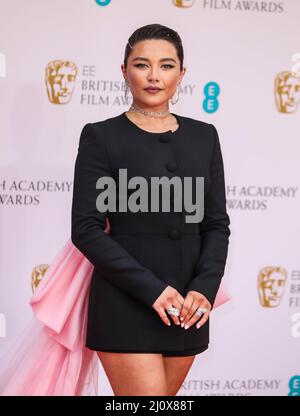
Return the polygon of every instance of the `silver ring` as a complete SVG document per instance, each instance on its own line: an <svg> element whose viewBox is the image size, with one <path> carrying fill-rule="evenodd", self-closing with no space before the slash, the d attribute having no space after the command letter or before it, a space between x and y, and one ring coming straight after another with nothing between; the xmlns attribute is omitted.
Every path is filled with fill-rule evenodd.
<svg viewBox="0 0 300 416"><path fill-rule="evenodd" d="M201 308L201 307L197 309L196 314L200 316L203 316L201 315L207 312L207 309L205 308Z"/></svg>
<svg viewBox="0 0 300 416"><path fill-rule="evenodd" d="M171 307L167 309L167 312L172 315L179 316L180 314L180 313L179 309L174 307Z"/></svg>

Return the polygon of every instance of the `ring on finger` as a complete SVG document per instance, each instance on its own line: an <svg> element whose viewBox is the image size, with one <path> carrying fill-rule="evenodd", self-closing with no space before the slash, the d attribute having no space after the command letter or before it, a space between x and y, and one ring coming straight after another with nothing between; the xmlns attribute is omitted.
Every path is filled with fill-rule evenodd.
<svg viewBox="0 0 300 416"><path fill-rule="evenodd" d="M172 307L171 307L167 309L167 311L170 315L179 316L180 312L178 308Z"/></svg>
<svg viewBox="0 0 300 416"><path fill-rule="evenodd" d="M201 316L205 313L207 312L207 308L201 308L201 307L197 309L196 314L200 316Z"/></svg>

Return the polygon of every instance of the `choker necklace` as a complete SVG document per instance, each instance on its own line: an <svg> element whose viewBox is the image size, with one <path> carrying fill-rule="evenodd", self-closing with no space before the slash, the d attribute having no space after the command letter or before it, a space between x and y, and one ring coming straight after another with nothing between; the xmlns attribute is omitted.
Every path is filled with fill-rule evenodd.
<svg viewBox="0 0 300 416"><path fill-rule="evenodd" d="M147 116L158 118L162 118L166 117L171 114L169 110L164 112L162 111L146 111L139 108L133 104L132 104L128 111L138 112Z"/></svg>

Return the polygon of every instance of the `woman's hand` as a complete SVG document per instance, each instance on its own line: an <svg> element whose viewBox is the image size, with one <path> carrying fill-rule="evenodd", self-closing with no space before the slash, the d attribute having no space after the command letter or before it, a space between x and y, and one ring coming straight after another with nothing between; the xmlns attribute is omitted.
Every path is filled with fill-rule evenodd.
<svg viewBox="0 0 300 416"><path fill-rule="evenodd" d="M170 325L170 321L168 315L170 316L175 324L178 325L180 324L179 317L168 313L167 310L168 308L173 307L178 308L180 313L184 300L183 296L174 288L168 285L165 289L156 300L152 305L152 306L160 316L162 320L166 325Z"/></svg>
<svg viewBox="0 0 300 416"><path fill-rule="evenodd" d="M205 296L200 293L196 291L189 291L186 296L180 314L181 326L187 329L192 326L195 322L199 321L195 327L199 328L206 323L211 309L211 305ZM201 315L201 316L195 313L199 307L208 309L206 310L208 311Z"/></svg>

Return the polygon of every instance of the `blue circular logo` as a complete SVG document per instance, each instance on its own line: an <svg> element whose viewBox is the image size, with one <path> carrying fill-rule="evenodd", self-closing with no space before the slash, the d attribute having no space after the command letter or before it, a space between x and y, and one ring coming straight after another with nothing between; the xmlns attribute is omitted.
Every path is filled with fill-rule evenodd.
<svg viewBox="0 0 300 416"><path fill-rule="evenodd" d="M112 1L110 0L95 0L98 5L101 6L106 6Z"/></svg>
<svg viewBox="0 0 300 416"><path fill-rule="evenodd" d="M205 98L203 102L203 109L208 113L212 113L216 112L219 107L219 102L217 98L218 97L220 93L220 89L219 85L215 82L208 82L204 87L204 92Z"/></svg>
<svg viewBox="0 0 300 416"><path fill-rule="evenodd" d="M289 381L289 386L290 390L288 394L288 396L300 396L300 375L296 375L292 377L291 377Z"/></svg>

